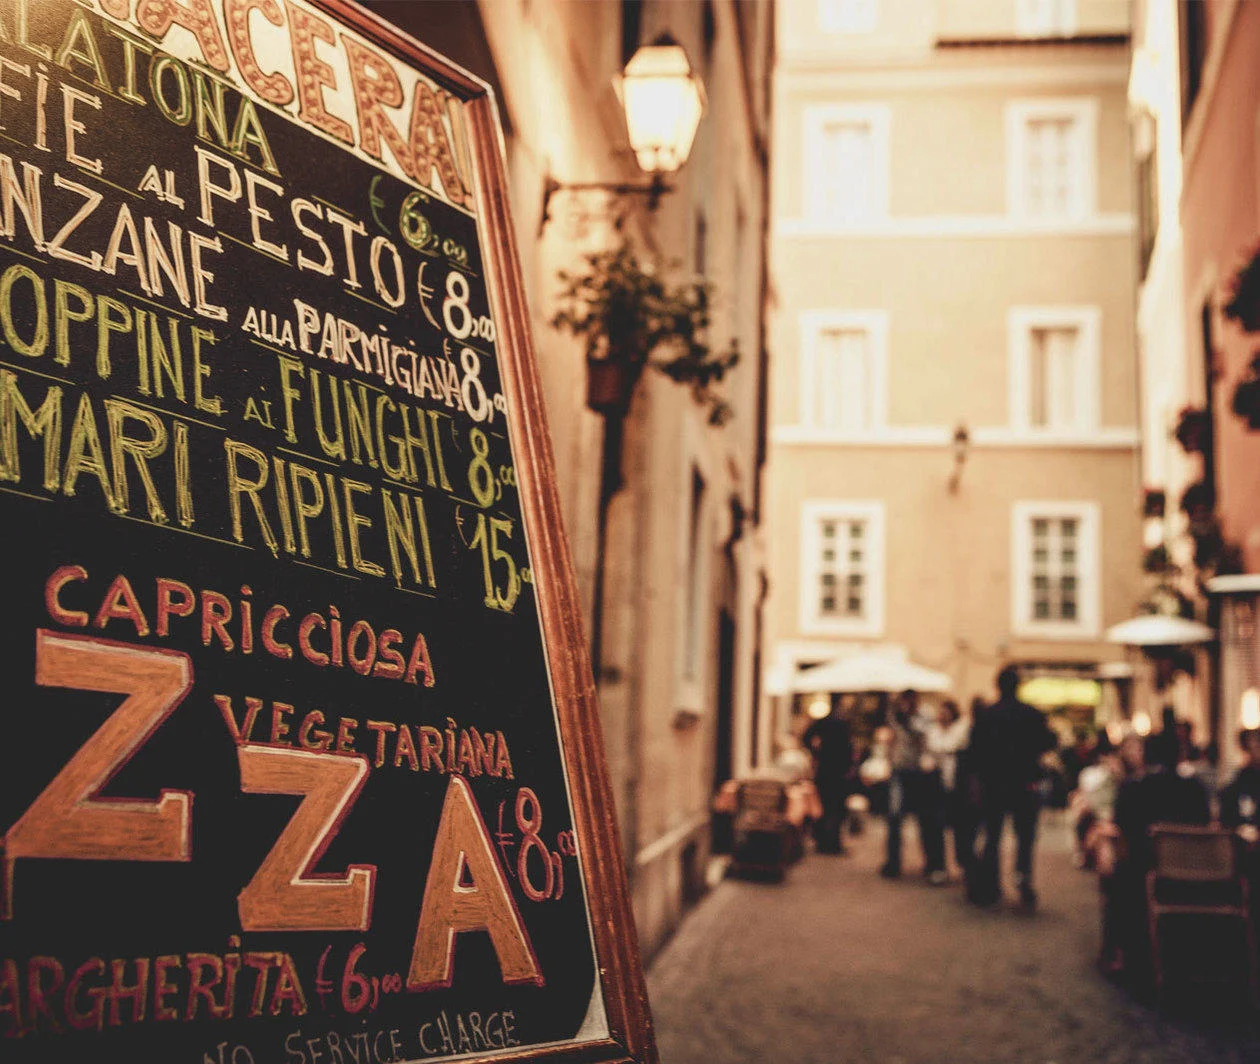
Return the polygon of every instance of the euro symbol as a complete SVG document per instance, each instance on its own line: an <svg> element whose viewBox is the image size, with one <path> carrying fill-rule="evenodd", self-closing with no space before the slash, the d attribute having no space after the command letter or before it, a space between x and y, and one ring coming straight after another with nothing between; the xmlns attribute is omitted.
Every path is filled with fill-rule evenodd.
<svg viewBox="0 0 1260 1064"><path fill-rule="evenodd" d="M418 269L417 282L422 310L426 318L433 327L440 330L441 326L432 313L429 307L429 299L434 295L434 288L424 283L424 273L429 263L421 262Z"/></svg>
<svg viewBox="0 0 1260 1064"><path fill-rule="evenodd" d="M383 175L377 174L372 179L369 190L369 205L374 220L383 233L387 235L391 232L381 219L378 209L386 206L385 201L377 195L376 188Z"/></svg>

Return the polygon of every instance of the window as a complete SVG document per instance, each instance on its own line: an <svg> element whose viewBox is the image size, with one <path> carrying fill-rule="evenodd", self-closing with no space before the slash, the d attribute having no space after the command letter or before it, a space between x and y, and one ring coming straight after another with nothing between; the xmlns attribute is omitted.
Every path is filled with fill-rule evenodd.
<svg viewBox="0 0 1260 1064"><path fill-rule="evenodd" d="M888 117L886 108L867 106L825 106L806 110L806 163L804 170L807 186L807 205L811 214L838 223L852 223L882 217L887 213L888 185Z"/></svg>
<svg viewBox="0 0 1260 1064"><path fill-rule="evenodd" d="M1032 587L1032 619L1037 622L1052 621L1074 623L1079 619L1078 599L1079 587L1079 552L1080 520L1075 517L1050 518L1034 517L1031 521L1032 551L1031 571Z"/></svg>
<svg viewBox="0 0 1260 1064"><path fill-rule="evenodd" d="M818 614L823 620L844 619L861 619L866 615L868 606L866 537L867 521L863 518L833 518L820 519L819 530L821 553L819 561Z"/></svg>
<svg viewBox="0 0 1260 1064"><path fill-rule="evenodd" d="M1034 328L1029 336L1030 373L1029 427L1035 430L1069 430L1078 426L1082 398L1077 368L1080 361L1081 330L1076 325L1044 328Z"/></svg>
<svg viewBox="0 0 1260 1064"><path fill-rule="evenodd" d="M819 19L822 29L829 33L858 34L873 32L877 21L877 0L819 0Z"/></svg>
<svg viewBox="0 0 1260 1064"><path fill-rule="evenodd" d="M868 428L872 414L870 396L871 366L870 333L862 329L825 328L817 337L817 360L815 368L813 421L817 426L855 432Z"/></svg>
<svg viewBox="0 0 1260 1064"><path fill-rule="evenodd" d="M1096 635L1099 624L1099 520L1097 503L1029 502L1014 505L1013 533L1014 633L1022 636L1083 638Z"/></svg>
<svg viewBox="0 0 1260 1064"><path fill-rule="evenodd" d="M883 629L883 505L876 502L844 502L814 501L803 506L801 566L801 627L805 632L878 636Z"/></svg>
<svg viewBox="0 0 1260 1064"><path fill-rule="evenodd" d="M1079 100L1014 102L1008 106L1008 207L1013 214L1033 219L1056 220L1079 220L1093 213L1096 205L1096 150L1097 106L1094 100Z"/></svg>
<svg viewBox="0 0 1260 1064"><path fill-rule="evenodd" d="M1016 30L1020 36L1031 37L1070 36L1076 32L1076 0L1015 0Z"/></svg>
<svg viewBox="0 0 1260 1064"><path fill-rule="evenodd" d="M1016 431L1031 434L1082 436L1099 431L1099 351L1100 313L1097 308L1067 307L1063 308L1014 308L1010 313L1010 340L1011 426Z"/></svg>
<svg viewBox="0 0 1260 1064"><path fill-rule="evenodd" d="M801 363L801 424L839 435L859 435L872 433L883 427L885 406L887 326L886 315L878 311L819 311L802 314L803 357Z"/></svg>

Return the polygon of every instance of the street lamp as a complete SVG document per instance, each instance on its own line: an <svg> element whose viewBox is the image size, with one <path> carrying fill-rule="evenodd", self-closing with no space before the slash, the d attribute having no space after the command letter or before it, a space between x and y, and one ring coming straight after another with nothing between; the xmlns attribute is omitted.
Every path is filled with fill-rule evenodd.
<svg viewBox="0 0 1260 1064"><path fill-rule="evenodd" d="M1240 706L1240 726L1246 730L1255 730L1260 729L1260 690L1254 687L1250 687L1242 694Z"/></svg>
<svg viewBox="0 0 1260 1064"><path fill-rule="evenodd" d="M676 172L688 159L705 105L703 82L692 69L685 50L666 34L652 44L639 48L627 64L621 77L615 80L614 86L625 113L629 138L641 169L659 179L661 174Z"/></svg>
<svg viewBox="0 0 1260 1064"><path fill-rule="evenodd" d="M549 175L545 178L539 235L550 218L549 206L552 196L559 191L601 190L620 195L646 195L649 210L655 210L663 193L673 190L663 176L678 171L688 159L706 103L703 83L692 67L685 51L669 34L662 34L652 44L639 47L613 85L625 114L629 140L640 168L652 178L646 183L618 182L561 182Z"/></svg>
<svg viewBox="0 0 1260 1064"><path fill-rule="evenodd" d="M956 494L959 489L964 465L968 456L971 441L969 431L965 423L960 423L954 432L951 442L951 449L953 460L953 467L947 488L951 494Z"/></svg>

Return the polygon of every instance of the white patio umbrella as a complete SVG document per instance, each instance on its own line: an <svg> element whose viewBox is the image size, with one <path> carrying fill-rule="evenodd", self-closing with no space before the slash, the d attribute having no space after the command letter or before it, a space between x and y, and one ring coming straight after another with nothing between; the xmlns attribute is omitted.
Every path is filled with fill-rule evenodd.
<svg viewBox="0 0 1260 1064"><path fill-rule="evenodd" d="M1138 647L1166 647L1190 645L1211 642L1216 636L1215 630L1209 626L1200 622L1179 617L1159 614L1144 614L1115 625L1106 630L1105 637L1108 642Z"/></svg>
<svg viewBox="0 0 1260 1064"><path fill-rule="evenodd" d="M886 652L859 652L800 672L793 678L793 688L799 692L826 693L898 692L906 690L922 692L942 692L950 689L952 682L948 675L914 663L905 656Z"/></svg>

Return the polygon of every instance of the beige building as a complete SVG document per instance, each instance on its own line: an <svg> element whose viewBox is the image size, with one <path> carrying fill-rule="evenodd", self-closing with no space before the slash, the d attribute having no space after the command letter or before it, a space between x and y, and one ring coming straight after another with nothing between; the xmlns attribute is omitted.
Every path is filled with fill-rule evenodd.
<svg viewBox="0 0 1260 1064"><path fill-rule="evenodd" d="M779 693L799 682L798 669L860 648L889 645L952 677L954 697L992 696L996 668L1016 662L1031 676L1090 681L1124 672L1122 651L1102 641L1105 628L1130 616L1140 596L1140 492L1134 342L1135 245L1126 93L1128 6L1123 0L805 0L779 6L773 186L771 435L767 509L771 588L767 618L767 704L779 707L778 731L789 730ZM1122 684L1041 683L1045 705L1102 703L1112 713Z"/></svg>
<svg viewBox="0 0 1260 1064"><path fill-rule="evenodd" d="M734 416L718 429L687 390L650 368L640 379L625 423L622 464L625 481L608 508L599 682L602 723L640 940L648 955L664 941L687 905L705 890L710 850L710 799L719 782L749 767L754 747L758 629L763 583L759 485L764 454L762 325L772 13L769 3L569 2L562 0L484 0L480 3L428 4L384 0L373 5L385 17L494 84L504 126L511 198L556 462L562 510L590 630L600 556L598 526L604 419L587 407L587 371L581 345L550 328L560 270L581 271L583 255L615 247L626 234L641 257L677 279L705 279L714 286L713 340L719 349L736 339L742 358L721 386ZM705 88L708 106L690 158L653 212L642 196L619 196L599 190L556 192L543 211L546 182L642 182L612 81L636 49L663 33L682 43Z"/></svg>

